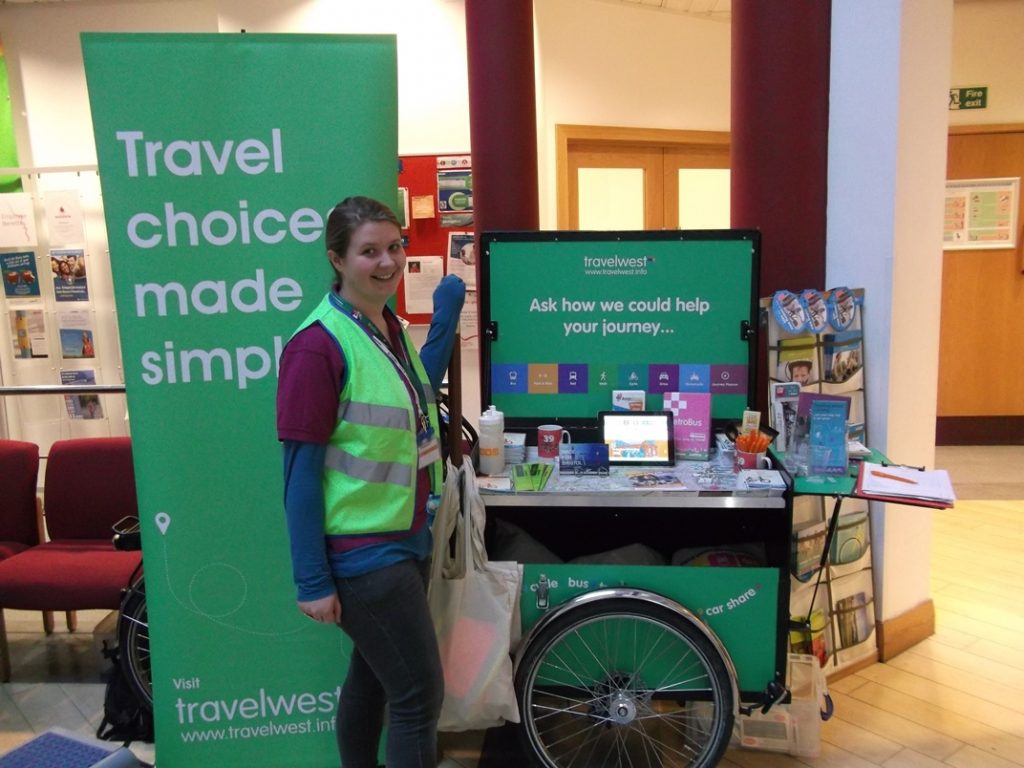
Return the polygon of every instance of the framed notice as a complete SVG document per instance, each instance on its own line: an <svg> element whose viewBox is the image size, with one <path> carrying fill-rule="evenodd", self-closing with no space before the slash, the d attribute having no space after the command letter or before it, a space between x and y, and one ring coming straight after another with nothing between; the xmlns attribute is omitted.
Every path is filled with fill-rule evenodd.
<svg viewBox="0 0 1024 768"><path fill-rule="evenodd" d="M1019 178L1006 178L951 180L946 181L945 209L943 239L945 250L964 249L993 249L1016 248L1017 242L1020 182Z"/></svg>

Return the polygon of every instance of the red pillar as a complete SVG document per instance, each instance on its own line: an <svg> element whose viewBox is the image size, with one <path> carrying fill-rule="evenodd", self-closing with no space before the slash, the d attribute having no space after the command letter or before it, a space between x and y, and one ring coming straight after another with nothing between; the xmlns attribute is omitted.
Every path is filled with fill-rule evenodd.
<svg viewBox="0 0 1024 768"><path fill-rule="evenodd" d="M473 182L474 227L476 235L477 282L480 286L481 261L485 258L479 242L481 232L500 230L536 230L539 226L536 114L534 67L533 0L465 0L470 130Z"/></svg>
<svg viewBox="0 0 1024 768"><path fill-rule="evenodd" d="M831 0L734 0L732 7L731 194L731 225L736 228L753 228L761 231L760 297L769 296L781 289L825 288L829 73L830 69ZM766 338L762 333L757 356L757 382L768 382ZM767 386L761 385L754 398L762 413L768 408Z"/></svg>
<svg viewBox="0 0 1024 768"><path fill-rule="evenodd" d="M761 296L767 296L780 289L824 288L825 268L829 74L831 0L734 0L732 7L731 198L732 227L762 230Z"/></svg>
<svg viewBox="0 0 1024 768"><path fill-rule="evenodd" d="M473 180L474 226L478 234L486 230L513 229L534 230L539 225L535 82L534 73L533 0L465 0L469 93L469 109Z"/></svg>

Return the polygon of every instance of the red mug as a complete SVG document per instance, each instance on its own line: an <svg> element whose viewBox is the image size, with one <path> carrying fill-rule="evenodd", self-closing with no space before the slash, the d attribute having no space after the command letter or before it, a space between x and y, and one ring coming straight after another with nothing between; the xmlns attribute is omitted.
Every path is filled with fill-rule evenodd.
<svg viewBox="0 0 1024 768"><path fill-rule="evenodd" d="M571 436L560 425L542 425L538 427L537 444L538 457L541 459L558 459L560 446L564 438L567 443L571 443Z"/></svg>
<svg viewBox="0 0 1024 768"><path fill-rule="evenodd" d="M767 457L766 452L756 453L738 450L737 449L734 466L736 471L745 470L755 470L764 468L771 469L773 465L771 459Z"/></svg>

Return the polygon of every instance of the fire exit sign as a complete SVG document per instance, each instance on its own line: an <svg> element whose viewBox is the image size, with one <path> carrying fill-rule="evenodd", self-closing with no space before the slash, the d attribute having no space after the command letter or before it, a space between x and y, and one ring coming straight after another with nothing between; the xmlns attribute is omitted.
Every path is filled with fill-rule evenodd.
<svg viewBox="0 0 1024 768"><path fill-rule="evenodd" d="M949 104L949 110L984 109L987 107L988 86L982 87L960 88L950 89Z"/></svg>

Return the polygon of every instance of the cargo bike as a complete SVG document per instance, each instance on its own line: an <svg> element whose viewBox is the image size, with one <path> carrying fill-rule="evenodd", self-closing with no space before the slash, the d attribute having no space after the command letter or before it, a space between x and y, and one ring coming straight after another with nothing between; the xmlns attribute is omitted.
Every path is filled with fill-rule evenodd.
<svg viewBox="0 0 1024 768"><path fill-rule="evenodd" d="M525 744L533 762L546 768L594 766L714 766L729 744L737 717L765 709L786 698L792 508L790 486L772 494L735 493L695 479L676 490L616 487L617 466L608 477L554 484L537 493L485 492L489 551L500 560L501 528L512 526L543 546L523 561L522 639L515 656L515 678ZM756 401L759 233L751 230L641 232L483 232L480 251L480 350L482 407L494 404L505 416L505 431L526 432L529 445L540 425L557 424L569 432L574 445L603 442L595 418L627 396L647 411L662 411L681 401L692 403L706 450L714 430L739 419ZM657 553L659 565L594 563L594 553L614 551L630 544ZM719 568L715 561L736 550L757 553Z"/></svg>

